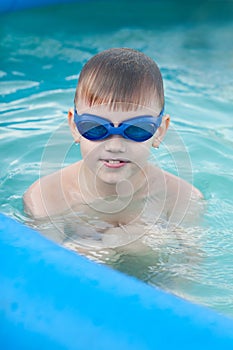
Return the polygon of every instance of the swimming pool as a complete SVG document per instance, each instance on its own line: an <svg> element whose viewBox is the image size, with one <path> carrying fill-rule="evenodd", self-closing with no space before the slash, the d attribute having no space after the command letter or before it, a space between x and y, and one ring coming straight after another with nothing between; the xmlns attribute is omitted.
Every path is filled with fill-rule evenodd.
<svg viewBox="0 0 233 350"><path fill-rule="evenodd" d="M50 7L9 14L2 17L1 44L2 63L0 72L2 147L3 156L1 174L1 207L3 212L22 222L28 219L23 214L22 196L27 187L42 174L49 172L75 161L79 156L77 147L73 146L66 122L66 111L72 103L75 86L82 64L94 54L108 47L127 46L141 50L156 60L160 66L165 82L166 109L172 116L172 130L164 145L156 155L156 159L162 167L192 181L204 194L208 206L203 225L186 232L201 243L200 255L201 262L196 263L187 251L181 251L173 244L163 246L154 261L145 257L117 255L108 263L115 268L145 281L231 316L233 315L232 218L233 205L232 200L232 122L229 115L232 110L232 61L233 46L231 38L232 28L232 5L228 1L223 9L218 3L201 3L179 7L166 2L146 2L141 17L141 2L135 2L133 12L130 2L102 2L101 6L93 2L91 11L87 3ZM180 144L177 148L172 142L174 134L179 136Z"/></svg>

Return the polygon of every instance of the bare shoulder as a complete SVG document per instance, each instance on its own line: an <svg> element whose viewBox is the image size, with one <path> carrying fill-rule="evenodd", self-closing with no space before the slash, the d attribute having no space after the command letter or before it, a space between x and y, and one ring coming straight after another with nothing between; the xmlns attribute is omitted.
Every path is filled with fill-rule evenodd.
<svg viewBox="0 0 233 350"><path fill-rule="evenodd" d="M177 193L180 192L180 195L184 195L185 196L187 195L197 199L202 199L204 198L202 193L195 187L183 179L182 179L177 176L172 174L165 171L164 172L164 176L165 176L168 194L170 198L174 196L177 197Z"/></svg>
<svg viewBox="0 0 233 350"><path fill-rule="evenodd" d="M174 175L164 171L166 181L167 191L167 216L170 222L177 225L183 224L198 225L201 217L204 211L203 194L195 187L186 181Z"/></svg>
<svg viewBox="0 0 233 350"><path fill-rule="evenodd" d="M46 176L40 178L31 185L25 193L23 197L24 207L25 212L29 215L35 218L41 218L46 217L51 215L55 215L68 209L70 202L70 188L75 187L75 174L77 170L78 162L71 165L56 172Z"/></svg>

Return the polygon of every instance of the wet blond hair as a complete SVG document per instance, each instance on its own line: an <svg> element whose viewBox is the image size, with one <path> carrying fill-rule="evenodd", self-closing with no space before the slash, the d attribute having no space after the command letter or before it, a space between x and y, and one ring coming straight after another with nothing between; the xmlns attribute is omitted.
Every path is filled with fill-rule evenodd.
<svg viewBox="0 0 233 350"><path fill-rule="evenodd" d="M110 108L117 109L118 103L123 103L126 109L133 109L137 105L149 107L152 99L156 99L158 108L162 109L164 105L164 93L162 75L156 63L150 58L143 53L129 48L113 48L102 52L92 57L84 66L80 74L75 96L75 105L77 105L78 101L82 101L90 107L101 104L109 104Z"/></svg>

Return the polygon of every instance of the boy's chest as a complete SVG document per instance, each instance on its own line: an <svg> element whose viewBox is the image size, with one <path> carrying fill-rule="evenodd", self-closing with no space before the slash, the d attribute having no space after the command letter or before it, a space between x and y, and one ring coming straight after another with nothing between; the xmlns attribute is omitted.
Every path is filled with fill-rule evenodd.
<svg viewBox="0 0 233 350"><path fill-rule="evenodd" d="M101 203L97 201L80 205L76 208L73 208L72 216L67 217L66 224L64 228L67 238L65 242L66 245L70 245L70 241L74 245L97 248L113 248L127 245L138 240L148 234L162 219L164 222L164 212L153 200L149 201L135 201L127 205L127 201L123 203L117 200L113 203Z"/></svg>
<svg viewBox="0 0 233 350"><path fill-rule="evenodd" d="M83 213L88 221L93 219L103 221L115 226L122 225L132 224L136 224L149 221L156 221L161 218L166 218L167 211L166 204L166 199L162 196L144 196L139 198L135 197L127 197L123 198L117 197L111 197L103 199L96 199L93 201L88 201L76 204L73 208L74 212Z"/></svg>

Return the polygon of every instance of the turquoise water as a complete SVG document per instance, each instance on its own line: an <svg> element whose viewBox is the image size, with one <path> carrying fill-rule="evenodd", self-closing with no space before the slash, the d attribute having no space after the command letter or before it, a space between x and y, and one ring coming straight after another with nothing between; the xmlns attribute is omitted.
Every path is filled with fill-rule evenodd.
<svg viewBox="0 0 233 350"><path fill-rule="evenodd" d="M90 4L63 5L19 12L2 16L0 31L0 130L1 148L0 197L1 211L20 221L29 222L23 211L22 196L29 185L39 177L80 159L79 148L73 144L66 121L67 110L72 107L75 88L81 67L92 55L106 48L124 46L141 50L156 60L161 69L165 81L166 110L172 116L172 126L163 145L156 154L156 160L161 167L190 181L203 192L207 207L202 225L179 233L168 234L165 240L156 234L146 241L154 253L137 254L120 250L95 252L95 259L143 280L149 284L156 285L188 299L208 306L233 317L233 237L232 233L233 193L233 124L231 119L233 99L233 43L232 39L233 25L233 5L231 1L221 2L214 1L189 3L181 2L145 2L142 9L140 2L118 2L93 2L90 12ZM185 244L177 244L180 235L185 237ZM47 234L50 228L46 226Z"/></svg>

